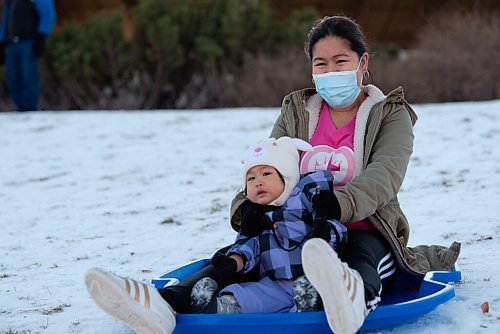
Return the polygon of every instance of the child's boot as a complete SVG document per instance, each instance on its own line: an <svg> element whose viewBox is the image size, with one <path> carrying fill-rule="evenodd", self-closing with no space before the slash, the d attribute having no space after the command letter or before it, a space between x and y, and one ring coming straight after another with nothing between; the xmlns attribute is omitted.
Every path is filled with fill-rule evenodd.
<svg viewBox="0 0 500 334"><path fill-rule="evenodd" d="M317 291L305 276L301 276L294 281L293 290L293 299L296 306L298 312L313 312L322 310L322 306L321 299Z"/></svg>
<svg viewBox="0 0 500 334"><path fill-rule="evenodd" d="M217 291L218 285L216 281L208 277L206 277L199 280L193 287L191 295L191 304L193 313L228 314L241 313L241 307L235 298L232 294L228 294L217 297Z"/></svg>
<svg viewBox="0 0 500 334"><path fill-rule="evenodd" d="M335 251L322 239L315 238L307 241L304 245L302 252L302 258L305 275L316 289L321 297L328 322L330 327L335 334L354 334L360 329L368 313L365 302L364 291L364 285L361 276L356 270L349 268L347 264L340 261Z"/></svg>
<svg viewBox="0 0 500 334"><path fill-rule="evenodd" d="M135 331L140 334L171 334L175 328L176 324L175 313L168 303L164 300L154 286L145 284L134 280L122 277L116 275L98 268L91 268L85 275L85 284L89 293L97 305L110 315L124 323Z"/></svg>
<svg viewBox="0 0 500 334"><path fill-rule="evenodd" d="M193 287L191 293L191 311L194 313L217 313L216 294L218 286L216 281L210 278L206 277L199 280Z"/></svg>

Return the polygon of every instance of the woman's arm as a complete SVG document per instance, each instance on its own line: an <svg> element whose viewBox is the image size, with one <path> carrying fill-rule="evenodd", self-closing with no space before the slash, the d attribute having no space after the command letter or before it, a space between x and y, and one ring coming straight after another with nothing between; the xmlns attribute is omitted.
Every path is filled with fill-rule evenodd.
<svg viewBox="0 0 500 334"><path fill-rule="evenodd" d="M413 148L413 124L408 111L403 104L393 106L394 110L389 111L382 121L381 125L368 158L368 162L365 170L346 185L336 189L335 193L341 208L341 222L346 223L358 221L374 214L377 209L386 205L391 199L395 198L402 184Z"/></svg>
<svg viewBox="0 0 500 334"><path fill-rule="evenodd" d="M275 138L279 138L285 136L289 136L288 131L287 133L286 128L284 120L283 111L278 117L274 124L273 128L271 132L270 137Z"/></svg>

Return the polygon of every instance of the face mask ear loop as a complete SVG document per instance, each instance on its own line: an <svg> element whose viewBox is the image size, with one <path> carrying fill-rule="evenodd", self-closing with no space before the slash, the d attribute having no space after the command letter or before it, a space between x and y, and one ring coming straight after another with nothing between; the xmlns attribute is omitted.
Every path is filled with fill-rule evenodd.
<svg viewBox="0 0 500 334"><path fill-rule="evenodd" d="M361 84L363 84L363 78L365 78L365 74L367 74L366 78L368 78L369 74L368 75L368 71L364 73L362 73L362 77ZM358 64L356 71L357 72L359 70L362 59L362 57L361 57Z"/></svg>
<svg viewBox="0 0 500 334"><path fill-rule="evenodd" d="M360 60L359 60L357 68L356 67L356 72L359 70L362 59L361 57Z"/></svg>

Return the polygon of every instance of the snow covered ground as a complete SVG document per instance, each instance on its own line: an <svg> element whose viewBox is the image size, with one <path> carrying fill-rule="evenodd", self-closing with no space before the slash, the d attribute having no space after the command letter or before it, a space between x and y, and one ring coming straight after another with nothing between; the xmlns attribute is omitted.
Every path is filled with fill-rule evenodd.
<svg viewBox="0 0 500 334"><path fill-rule="evenodd" d="M0 112L0 333L132 333L128 329L105 314L88 297L83 284L83 273L94 265L143 281L191 260L209 256L213 251L231 242L235 236L228 223L229 204L240 184L240 160L246 146L268 135L279 109L231 109L203 111L109 112L80 112L16 114ZM414 323L378 333L500 333L500 100L490 102L416 105L415 109L420 118L415 128L416 138L414 152L399 199L412 227L410 244L450 244L455 240L462 242L463 249L459 260L465 281L456 285L456 298ZM480 305L489 301L490 313L482 314Z"/></svg>

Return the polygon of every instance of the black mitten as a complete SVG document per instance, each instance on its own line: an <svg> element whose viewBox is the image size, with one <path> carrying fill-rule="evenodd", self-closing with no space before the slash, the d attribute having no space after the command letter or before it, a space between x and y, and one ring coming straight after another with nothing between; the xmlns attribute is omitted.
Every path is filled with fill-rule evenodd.
<svg viewBox="0 0 500 334"><path fill-rule="evenodd" d="M32 51L33 51L33 55L37 58L41 58L43 55L45 51L45 48L46 36L42 34L37 34L34 39Z"/></svg>
<svg viewBox="0 0 500 334"><path fill-rule="evenodd" d="M312 233L311 237L314 238L320 238L326 241L326 242L330 242L331 238L331 227L325 217L318 216L314 218L313 225Z"/></svg>
<svg viewBox="0 0 500 334"><path fill-rule="evenodd" d="M332 191L321 190L312 197L312 206L315 211L317 216L323 216L329 219L334 219L339 220L341 216L341 210L340 205L336 197Z"/></svg>
<svg viewBox="0 0 500 334"><path fill-rule="evenodd" d="M272 228L271 222L265 214L267 212L272 211L277 209L278 207L274 206L266 205L255 204L250 201L245 201L241 206L241 218L240 233L245 236L250 238L255 237L261 234L264 230Z"/></svg>
<svg viewBox="0 0 500 334"><path fill-rule="evenodd" d="M212 258L211 263L215 268L216 272L216 277L214 277L218 284L219 290L230 284L236 280L234 278L237 272L237 264L236 260L228 256L220 256Z"/></svg>

